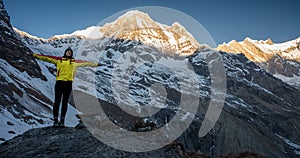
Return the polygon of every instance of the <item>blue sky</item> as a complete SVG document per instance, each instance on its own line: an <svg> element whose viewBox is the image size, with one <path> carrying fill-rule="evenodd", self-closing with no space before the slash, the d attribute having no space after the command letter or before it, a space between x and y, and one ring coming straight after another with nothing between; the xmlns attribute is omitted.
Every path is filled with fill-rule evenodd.
<svg viewBox="0 0 300 158"><path fill-rule="evenodd" d="M283 42L300 37L300 0L287 0L283 1L269 0L186 0L85 0L4 0L4 4L10 16L11 22L14 27L38 37L48 38L54 35L65 34L71 33L77 30L81 30L93 25L97 25L101 21L114 14L127 9L144 6L158 6L165 7L177 10L186 14L198 21L210 34L216 43L220 44L224 42L228 42L234 39L240 41L247 37L258 40L270 38L275 42Z"/></svg>

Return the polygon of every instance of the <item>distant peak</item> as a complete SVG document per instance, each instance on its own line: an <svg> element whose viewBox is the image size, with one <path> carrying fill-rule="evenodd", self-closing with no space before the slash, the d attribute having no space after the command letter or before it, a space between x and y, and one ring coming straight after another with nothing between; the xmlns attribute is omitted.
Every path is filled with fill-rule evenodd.
<svg viewBox="0 0 300 158"><path fill-rule="evenodd" d="M120 18L125 18L123 17L132 18L147 18L151 19L149 15L147 13L137 10L129 10L131 11L127 11L126 13L119 17Z"/></svg>
<svg viewBox="0 0 300 158"><path fill-rule="evenodd" d="M148 14L137 10L132 10L130 11L129 11L122 15L116 20L117 22L120 21L135 21L139 19L147 20L149 21L153 21Z"/></svg>
<svg viewBox="0 0 300 158"><path fill-rule="evenodd" d="M273 45L274 44L271 38L268 38L265 42L266 44Z"/></svg>
<svg viewBox="0 0 300 158"><path fill-rule="evenodd" d="M251 39L250 37L246 37L244 40L244 42L248 42L246 41L250 42L254 42L256 40Z"/></svg>
<svg viewBox="0 0 300 158"><path fill-rule="evenodd" d="M260 41L249 38L251 37L246 37L243 42L247 42L263 44L273 45L274 44L271 38L267 38L266 40L258 40Z"/></svg>
<svg viewBox="0 0 300 158"><path fill-rule="evenodd" d="M150 16L146 13L142 12L138 10L129 10L131 11L127 11L124 15L123 13L123 16L141 16L139 15L146 16Z"/></svg>
<svg viewBox="0 0 300 158"><path fill-rule="evenodd" d="M184 30L186 31L185 27L183 27L180 23L176 22L174 22L171 27L175 29L179 29Z"/></svg>

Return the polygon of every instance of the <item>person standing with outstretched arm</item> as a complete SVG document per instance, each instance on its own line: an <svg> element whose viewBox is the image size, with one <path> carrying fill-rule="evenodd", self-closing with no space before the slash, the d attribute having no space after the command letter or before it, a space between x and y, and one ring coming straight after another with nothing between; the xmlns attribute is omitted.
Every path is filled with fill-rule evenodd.
<svg viewBox="0 0 300 158"><path fill-rule="evenodd" d="M55 98L53 108L53 118L54 120L53 127L64 127L65 125L65 118L68 106L68 102L72 89L72 84L75 74L76 71L78 67L86 66L90 66L94 67L96 66L100 66L99 63L79 60L75 60L73 57L73 51L70 47L65 50L63 57L50 56L37 54L33 54L33 56L37 59L51 63L55 64L57 69L56 77L55 92ZM62 105L61 112L60 121L58 120L59 106L60 108L61 98L62 100Z"/></svg>

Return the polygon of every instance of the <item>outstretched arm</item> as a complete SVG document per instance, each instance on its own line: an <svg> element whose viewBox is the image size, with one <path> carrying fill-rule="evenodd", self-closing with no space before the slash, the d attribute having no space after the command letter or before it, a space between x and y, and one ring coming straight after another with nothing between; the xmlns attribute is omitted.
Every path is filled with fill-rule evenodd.
<svg viewBox="0 0 300 158"><path fill-rule="evenodd" d="M88 66L93 67L100 66L100 64L96 62L91 62L79 60L75 60L75 63L77 67L87 67Z"/></svg>
<svg viewBox="0 0 300 158"><path fill-rule="evenodd" d="M61 57L52 56L44 55L37 54L33 54L33 56L37 59L51 63L56 64L61 60Z"/></svg>

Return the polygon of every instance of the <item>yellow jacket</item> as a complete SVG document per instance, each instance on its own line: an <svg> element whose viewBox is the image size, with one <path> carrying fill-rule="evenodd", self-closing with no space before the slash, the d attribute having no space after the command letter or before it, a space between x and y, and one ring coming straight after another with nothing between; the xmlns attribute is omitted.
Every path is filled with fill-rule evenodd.
<svg viewBox="0 0 300 158"><path fill-rule="evenodd" d="M90 62L81 60L69 59L61 57L51 56L45 55L33 54L33 56L37 59L51 63L55 64L57 69L56 80L67 81L73 81L75 74L76 71L78 67L89 66L98 66L98 63L94 62Z"/></svg>

